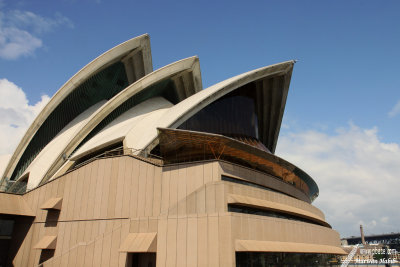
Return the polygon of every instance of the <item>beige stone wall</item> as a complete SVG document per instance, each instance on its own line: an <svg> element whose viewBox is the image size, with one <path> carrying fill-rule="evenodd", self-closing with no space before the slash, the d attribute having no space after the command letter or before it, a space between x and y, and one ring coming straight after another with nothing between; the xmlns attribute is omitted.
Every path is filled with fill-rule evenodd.
<svg viewBox="0 0 400 267"><path fill-rule="evenodd" d="M280 241L321 244L336 246L340 246L338 233L329 228L297 221L227 212L227 200L230 194L248 196L293 206L323 217L322 212L305 202L282 194L219 180L222 173L228 174L243 178L260 176L255 172L244 168L215 161L159 167L128 156L97 160L52 181L22 196L30 208L37 215L13 261L14 266L36 266L39 262L41 250L33 248L45 235L57 235L57 243L53 258L46 262L44 266L125 266L127 254L118 250L128 233L157 233L157 266L235 266L235 239L242 239ZM61 212L41 210L40 206L53 197L63 197Z"/></svg>

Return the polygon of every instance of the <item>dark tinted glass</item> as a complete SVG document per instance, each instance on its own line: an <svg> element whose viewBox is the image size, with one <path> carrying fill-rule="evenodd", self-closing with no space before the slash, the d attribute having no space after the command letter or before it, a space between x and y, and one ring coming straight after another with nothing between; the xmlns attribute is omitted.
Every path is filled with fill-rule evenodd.
<svg viewBox="0 0 400 267"><path fill-rule="evenodd" d="M313 224L320 225L322 224L320 224L311 220L297 216L281 212L273 211L259 208L255 208L241 205L237 204L228 204L228 212L232 212L248 214L263 216L272 217L291 220L298 221L300 221Z"/></svg>
<svg viewBox="0 0 400 267"><path fill-rule="evenodd" d="M248 84L224 96L205 107L178 127L180 129L198 131L224 135L235 138L246 138L259 139L258 118L257 110L256 91L253 87L256 85L252 84Z"/></svg>
<svg viewBox="0 0 400 267"><path fill-rule="evenodd" d="M13 231L14 221L15 220L12 220L0 219L0 236L5 237L11 237Z"/></svg>
<svg viewBox="0 0 400 267"><path fill-rule="evenodd" d="M275 192L286 195L290 197L293 197L289 195L274 189L264 186L254 183L238 179L224 175L221 175L221 180L238 184L240 184L257 188L270 191Z"/></svg>
<svg viewBox="0 0 400 267"><path fill-rule="evenodd" d="M267 267L273 266L275 267L280 266L289 267L318 266L339 266L340 260L339 256L326 254L308 253L278 253L256 252L236 252L236 267L260 266Z"/></svg>

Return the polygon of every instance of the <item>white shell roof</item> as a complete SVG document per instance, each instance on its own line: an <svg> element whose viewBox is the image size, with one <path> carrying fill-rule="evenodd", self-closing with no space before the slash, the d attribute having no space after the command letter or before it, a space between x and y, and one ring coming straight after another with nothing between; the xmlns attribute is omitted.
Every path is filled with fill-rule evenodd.
<svg viewBox="0 0 400 267"><path fill-rule="evenodd" d="M211 103L232 91L252 82L270 77L280 76L285 77L285 82L279 90L283 91L282 98L278 99L279 109L274 113L278 118L277 124L274 128L273 136L275 145L279 131L294 61L289 61L265 67L241 74L202 90L202 85L199 61L197 57L191 57L173 63L151 73L151 58L146 59L147 63L145 76L134 82L110 99L92 106L72 121L50 142L42 150L31 163L20 178L29 173L28 189L33 188L53 177L66 171L65 166L99 149L114 143L122 141L125 148L130 148L150 151L156 144L157 128L176 128L186 120ZM57 104L83 80L96 70L102 68L134 47L140 46L148 52L144 57L150 56L149 40L148 36L144 35L128 41L110 50L90 63L67 82L55 95L29 128L9 163L4 177L8 177L15 167L19 158L28 144L33 135ZM180 102L174 104L161 96L154 96L126 110L88 140L82 143L98 125L102 122L115 110L131 98L143 92L147 88L167 79L174 80L175 90Z"/></svg>
<svg viewBox="0 0 400 267"><path fill-rule="evenodd" d="M23 153L39 128L46 120L49 116L61 102L64 99L79 85L96 72L111 64L133 50L138 49L142 50L143 55L144 71L145 74L152 72L152 65L150 47L150 40L148 35L145 34L129 40L107 51L92 61L80 70L63 85L56 93L35 119L20 142L12 156L4 172L3 179L10 177Z"/></svg>

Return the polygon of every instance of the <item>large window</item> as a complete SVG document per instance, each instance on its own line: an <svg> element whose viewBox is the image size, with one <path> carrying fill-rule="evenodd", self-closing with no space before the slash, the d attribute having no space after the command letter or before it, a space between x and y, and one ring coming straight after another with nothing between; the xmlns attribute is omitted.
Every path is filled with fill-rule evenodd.
<svg viewBox="0 0 400 267"><path fill-rule="evenodd" d="M226 95L207 106L202 109L179 126L178 129L188 130L211 133L218 134L237 139L266 151L270 152L260 140L259 118L261 110L259 106L262 101L257 101L257 91L254 83L250 83Z"/></svg>
<svg viewBox="0 0 400 267"><path fill-rule="evenodd" d="M6 219L0 218L0 266L7 266L7 261L9 249L13 231L14 225L14 220L10 219Z"/></svg>
<svg viewBox="0 0 400 267"><path fill-rule="evenodd" d="M327 254L305 253L278 253L256 252L236 252L236 266L239 267L278 267L298 267L309 266L307 267L316 266L339 266L340 261L338 256L334 255Z"/></svg>
<svg viewBox="0 0 400 267"><path fill-rule="evenodd" d="M309 219L304 218L299 216L288 214L283 212L268 210L269 209L256 208L243 205L239 204L228 204L228 212L231 212L249 214L263 216L272 217L291 220L304 222L318 225L326 227L326 226Z"/></svg>
<svg viewBox="0 0 400 267"><path fill-rule="evenodd" d="M221 175L221 180L238 184L240 184L253 187L278 193L286 195L290 197L293 197L289 195L280 191L274 189L261 185L247 181L231 177L225 175Z"/></svg>

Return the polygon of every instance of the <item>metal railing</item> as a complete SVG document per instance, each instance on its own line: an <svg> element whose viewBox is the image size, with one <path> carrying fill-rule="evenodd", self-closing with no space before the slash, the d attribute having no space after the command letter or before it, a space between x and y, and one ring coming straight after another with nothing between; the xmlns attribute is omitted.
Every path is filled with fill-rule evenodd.
<svg viewBox="0 0 400 267"><path fill-rule="evenodd" d="M27 184L27 182L19 182L11 180L5 179L0 186L0 192L4 192L16 194L22 194L26 192Z"/></svg>
<svg viewBox="0 0 400 267"><path fill-rule="evenodd" d="M159 166L163 166L163 161L161 157L156 155L151 154L144 150L131 148L118 147L104 152L100 154L92 155L94 156L89 157L82 161L77 160L75 164L67 171L67 173L72 171L78 168L88 164L93 161L99 159L115 157L124 156L130 156L149 163ZM27 180L21 181L17 181L5 179L0 183L0 192L4 192L16 194L22 194L26 193L27 185Z"/></svg>
<svg viewBox="0 0 400 267"><path fill-rule="evenodd" d="M144 161L152 164L160 166L163 165L163 160L160 156L148 153L147 150L130 148L118 147L93 156L81 162L80 163L78 159L76 164L71 167L68 171L71 171L87 164L97 159L108 158L112 157L125 156L130 156Z"/></svg>

